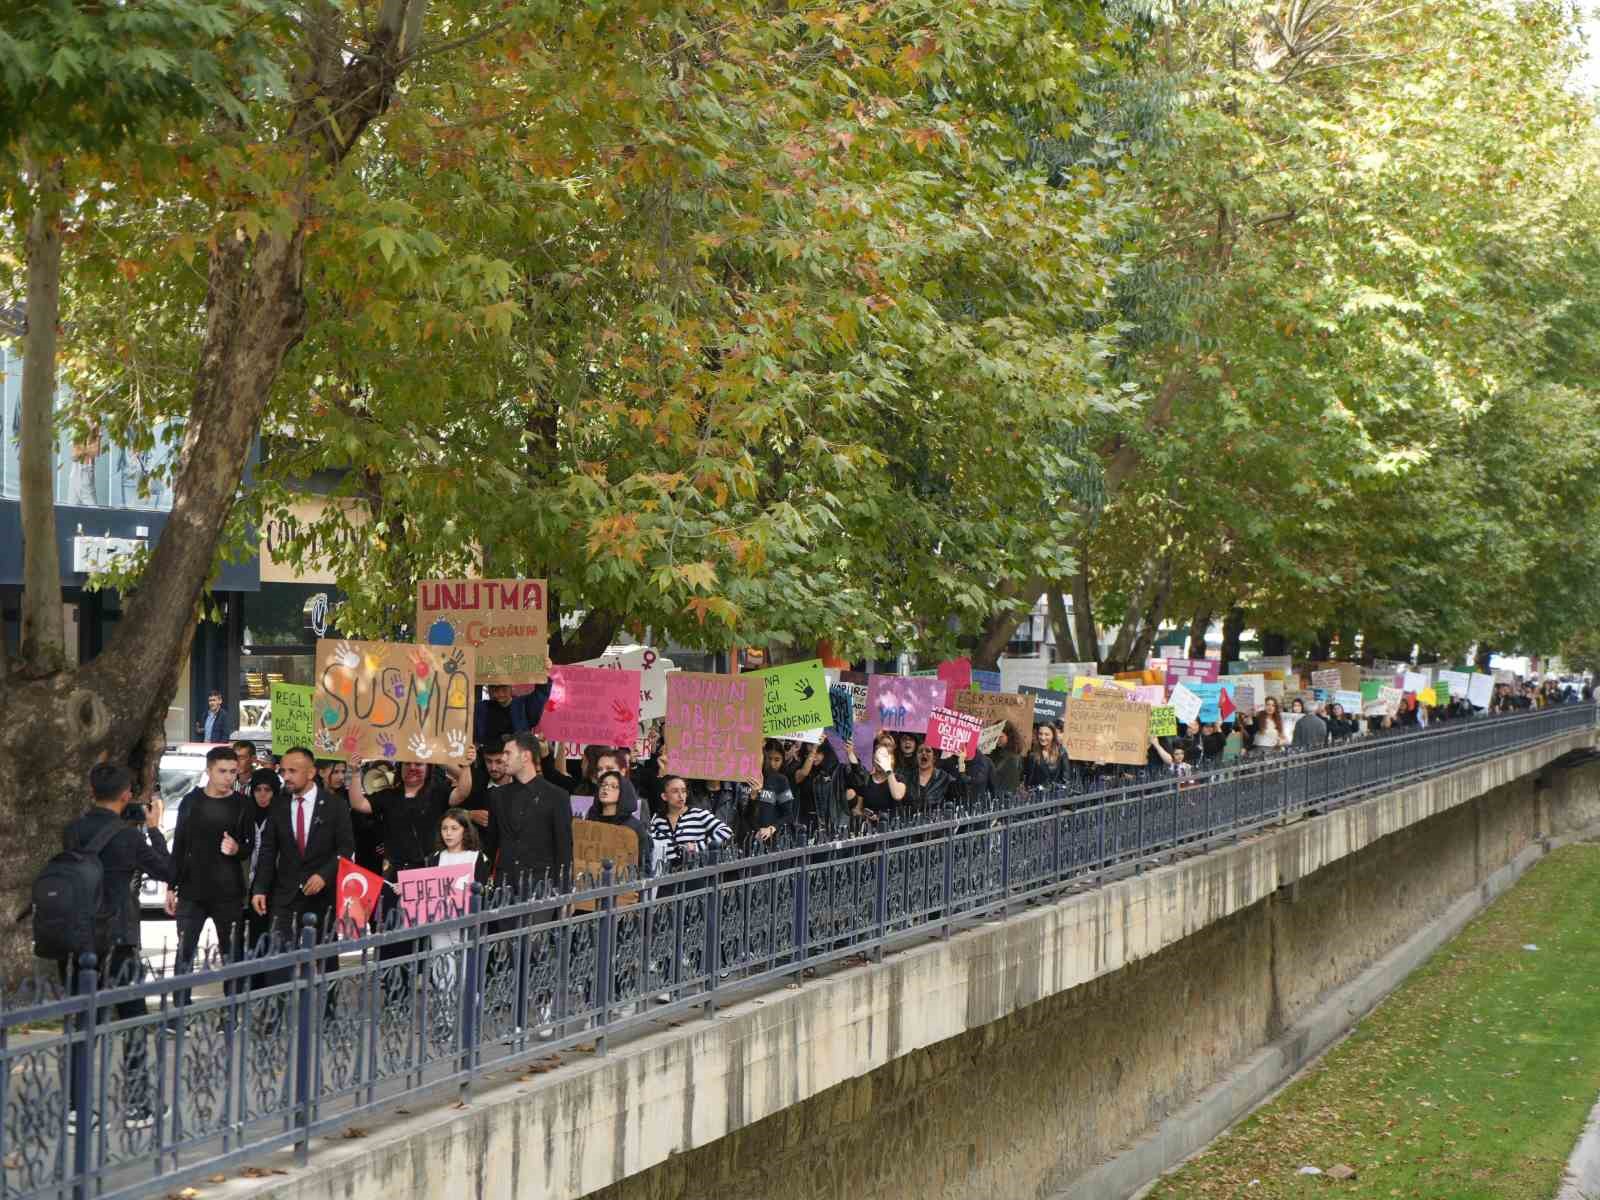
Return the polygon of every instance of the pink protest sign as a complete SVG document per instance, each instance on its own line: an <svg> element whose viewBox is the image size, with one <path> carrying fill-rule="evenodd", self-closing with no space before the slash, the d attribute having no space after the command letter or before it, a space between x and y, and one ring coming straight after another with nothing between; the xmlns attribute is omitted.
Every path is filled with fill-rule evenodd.
<svg viewBox="0 0 1600 1200"><path fill-rule="evenodd" d="M983 722L976 716L937 706L930 716L926 731L928 744L939 750L969 759L976 754Z"/></svg>
<svg viewBox="0 0 1600 1200"><path fill-rule="evenodd" d="M1166 703L1166 690L1164 686L1157 684L1155 685L1142 685L1134 688L1130 694L1130 698L1135 702L1155 706L1160 706Z"/></svg>
<svg viewBox="0 0 1600 1200"><path fill-rule="evenodd" d="M868 681L867 724L881 730L925 733L933 708L945 705L948 685L943 678L888 675L872 675ZM858 740L861 735L858 721Z"/></svg>
<svg viewBox="0 0 1600 1200"><path fill-rule="evenodd" d="M402 870L397 873L399 903L408 924L415 926L448 919L466 911L468 890L473 882L473 868L469 863L458 865Z"/></svg>
<svg viewBox="0 0 1600 1200"><path fill-rule="evenodd" d="M638 735L641 675L640 671L563 665L550 667L551 693L543 711L537 732L547 740L571 742L581 745L631 746Z"/></svg>
<svg viewBox="0 0 1600 1200"><path fill-rule="evenodd" d="M668 772L692 779L759 782L762 778L763 727L765 702L763 679L748 675L725 675L678 671L667 674L666 765Z"/></svg>
<svg viewBox="0 0 1600 1200"><path fill-rule="evenodd" d="M972 683L972 665L970 659L965 657L946 661L938 665L938 677L947 684L945 698L940 704L948 704L950 695L956 692L968 690Z"/></svg>
<svg viewBox="0 0 1600 1200"><path fill-rule="evenodd" d="M1175 658L1163 660L1166 670L1166 684L1170 687L1179 682L1191 681L1200 682L1217 682L1220 676L1220 661L1210 659L1188 659Z"/></svg>

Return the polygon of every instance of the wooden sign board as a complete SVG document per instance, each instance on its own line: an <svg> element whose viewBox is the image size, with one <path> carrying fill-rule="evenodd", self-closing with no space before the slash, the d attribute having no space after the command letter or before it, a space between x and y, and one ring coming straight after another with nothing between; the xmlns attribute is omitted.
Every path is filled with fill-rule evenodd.
<svg viewBox="0 0 1600 1200"><path fill-rule="evenodd" d="M1064 738L1070 760L1082 762L1144 765L1148 758L1150 707L1126 701L1088 696L1068 701Z"/></svg>
<svg viewBox="0 0 1600 1200"><path fill-rule="evenodd" d="M475 685L470 673L471 661L463 649L380 642L321 639L317 644L313 709L317 755L342 758L356 753L365 758L408 762L462 764L472 743Z"/></svg>
<svg viewBox="0 0 1600 1200"><path fill-rule="evenodd" d="M477 685L539 683L548 678L547 592L544 580L497 579L425 580L418 584L416 637L432 646L465 648L470 657L468 669Z"/></svg>

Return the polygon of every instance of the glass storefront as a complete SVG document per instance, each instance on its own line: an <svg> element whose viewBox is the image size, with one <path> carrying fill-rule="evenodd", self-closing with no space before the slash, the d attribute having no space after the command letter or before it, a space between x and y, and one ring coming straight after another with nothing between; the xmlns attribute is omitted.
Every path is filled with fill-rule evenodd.
<svg viewBox="0 0 1600 1200"><path fill-rule="evenodd" d="M240 701L269 700L272 683L312 684L317 633L313 613L330 611L343 597L326 583L263 583L259 592L243 596Z"/></svg>

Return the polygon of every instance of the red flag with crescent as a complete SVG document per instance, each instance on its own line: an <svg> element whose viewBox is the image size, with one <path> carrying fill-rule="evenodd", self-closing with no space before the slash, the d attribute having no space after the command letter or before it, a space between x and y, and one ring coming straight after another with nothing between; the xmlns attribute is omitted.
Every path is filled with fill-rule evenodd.
<svg viewBox="0 0 1600 1200"><path fill-rule="evenodd" d="M381 876L360 866L351 860L339 857L336 886L335 918L341 924L347 919L359 926L365 926L379 899L384 883Z"/></svg>

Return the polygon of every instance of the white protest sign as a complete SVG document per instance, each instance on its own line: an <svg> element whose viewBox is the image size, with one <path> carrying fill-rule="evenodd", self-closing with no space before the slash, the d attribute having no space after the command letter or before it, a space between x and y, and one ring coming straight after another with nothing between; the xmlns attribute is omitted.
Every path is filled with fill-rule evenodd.
<svg viewBox="0 0 1600 1200"><path fill-rule="evenodd" d="M1035 687L1044 691L1048 686L1049 664L1037 657L1026 658L1000 658L998 664L1001 677L1001 691L1015 693L1025 686Z"/></svg>
<svg viewBox="0 0 1600 1200"><path fill-rule="evenodd" d="M1468 695L1469 700L1475 707L1487 709L1491 701L1495 679L1487 674L1475 673L1470 676Z"/></svg>
<svg viewBox="0 0 1600 1200"><path fill-rule="evenodd" d="M1197 718L1203 706L1203 701L1201 697L1180 683L1174 686L1168 701L1174 709L1180 723L1186 725Z"/></svg>

